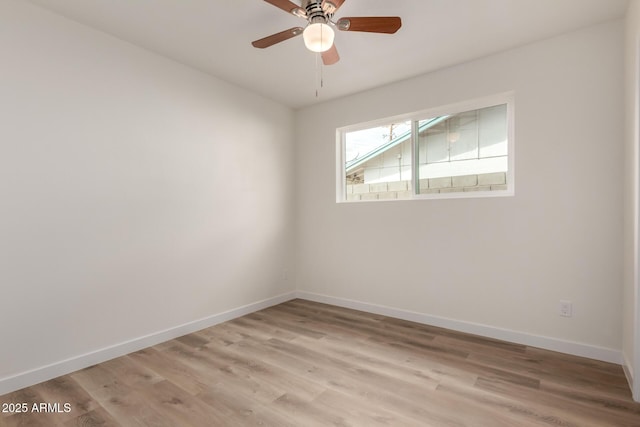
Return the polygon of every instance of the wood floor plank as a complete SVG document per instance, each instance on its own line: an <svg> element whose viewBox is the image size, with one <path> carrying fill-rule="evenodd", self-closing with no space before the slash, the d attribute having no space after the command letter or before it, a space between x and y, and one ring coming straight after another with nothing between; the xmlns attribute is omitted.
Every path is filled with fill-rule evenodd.
<svg viewBox="0 0 640 427"><path fill-rule="evenodd" d="M107 370L110 374L121 382L135 388L150 386L165 379L164 377L129 357L130 356L124 356L105 362L100 365Z"/></svg>
<svg viewBox="0 0 640 427"><path fill-rule="evenodd" d="M195 398L184 390L168 380L165 380L139 391L149 406L172 421L173 425L180 426L225 426L228 422L226 416L200 400Z"/></svg>
<svg viewBox="0 0 640 427"><path fill-rule="evenodd" d="M7 427L63 427L62 420L57 420L55 415L47 414L20 413L18 414L14 414L0 419L0 426Z"/></svg>
<svg viewBox="0 0 640 427"><path fill-rule="evenodd" d="M251 378L263 386L269 387L273 390L278 390L280 394L277 397L293 391L303 399L310 400L314 398L325 389L298 376L289 374L289 372L280 365L269 362L265 356L264 345L257 345L252 348L251 352L247 352L247 346L242 345L244 342L221 349L216 347L215 351L209 349L213 356L235 361L234 366L243 373L245 379Z"/></svg>
<svg viewBox="0 0 640 427"><path fill-rule="evenodd" d="M521 397L516 397L516 393L508 394L488 393L484 390L465 387L459 387L448 385L438 387L438 392L442 393L450 398L454 397L461 401L465 401L488 408L493 408L496 413L515 414L518 422L531 422L541 425L556 425L570 427L607 427L613 425L599 418L594 418L583 411L571 411L567 406L562 408L555 405L546 405L538 400L526 400Z"/></svg>
<svg viewBox="0 0 640 427"><path fill-rule="evenodd" d="M62 411L58 413L51 414L59 423L63 423L71 419L87 413L98 408L99 404L89 395L86 390L69 375L35 385L33 388L41 395L43 399L42 403L63 405L68 404L70 408L69 412Z"/></svg>
<svg viewBox="0 0 640 427"><path fill-rule="evenodd" d="M608 426L617 425L622 426L626 425L624 420L626 416L619 411L609 411L606 406L601 406L592 401L587 404L585 400L576 399L571 393L540 393L529 388L519 386L501 381L490 380L480 377L475 385L481 395L486 396L492 395L511 400L513 406L517 401L530 403L526 406L530 411L535 408L538 414L546 411L545 419L553 417L548 414L554 414L554 419L574 419L574 424L581 425L595 425ZM569 424L569 420L564 422Z"/></svg>
<svg viewBox="0 0 640 427"><path fill-rule="evenodd" d="M298 425L312 425L325 426L329 425L348 426L416 426L425 423L412 420L397 413L393 413L380 406L362 403L354 404L352 396L346 395L331 389L330 388L310 402L305 402L292 395L286 395L275 402L275 406L290 414L298 421Z"/></svg>
<svg viewBox="0 0 640 427"><path fill-rule="evenodd" d="M446 421L443 425L450 425L449 421L456 414L445 414L440 411L438 406L433 404L428 396L433 384L428 382L428 386L422 385L417 394L408 398L398 392L403 390L397 387L390 389L388 384L370 380L364 371L351 372L352 367L347 365L343 362L336 365L322 358L315 357L311 354L304 352L300 354L291 354L291 348L281 346L275 341L266 344L276 351L276 358L310 381L325 385L328 389L353 397L358 401L368 404L393 407L393 412L398 412L418 422L424 422L425 420Z"/></svg>
<svg viewBox="0 0 640 427"><path fill-rule="evenodd" d="M419 382L423 388L426 384L430 384L434 389L440 383L425 372L412 369L396 361L390 361L365 353L361 353L355 350L347 342L332 343L327 340L323 339L315 343L316 348L323 351L323 353L333 360L340 360L358 369L362 372L368 372L372 375L371 381L385 382L389 387L393 382L402 381L411 384ZM295 341L305 345L305 337L300 337Z"/></svg>
<svg viewBox="0 0 640 427"><path fill-rule="evenodd" d="M149 348L133 353L128 356L141 365L150 369L160 376L171 381L188 392L194 395L206 389L211 385L208 379L201 376L185 365L182 361L168 358L161 352L154 348Z"/></svg>
<svg viewBox="0 0 640 427"><path fill-rule="evenodd" d="M616 365L358 311L302 300L294 300L27 388L0 397L0 403L70 403L73 411L58 413L0 413L0 426L39 426L56 427L93 425L137 427L148 426L374 426L491 427L623 427L640 426L640 404L633 402L622 368Z"/></svg>
<svg viewBox="0 0 640 427"><path fill-rule="evenodd" d="M108 412L101 407L95 409L79 416L71 419L64 424L65 427L80 427L93 426L116 427L119 425L117 421L110 416Z"/></svg>
<svg viewBox="0 0 640 427"><path fill-rule="evenodd" d="M272 403L266 404L261 403L251 392L244 391L232 384L221 382L212 387L206 391L199 394L197 398L201 400L216 410L224 414L229 421L229 425L254 426L293 427L297 425L286 415L279 414L277 410L274 410Z"/></svg>
<svg viewBox="0 0 640 427"><path fill-rule="evenodd" d="M449 377L458 379L464 377L468 383L472 384L477 380L477 375L468 374L458 369L452 368L433 359L424 354L416 353L409 355L405 350L395 348L386 344L368 339L371 335L355 335L351 333L343 333L343 326L339 326L340 330L325 337L316 343L317 348L329 348L342 357L352 357L372 361L379 359L378 363L387 363L405 367L415 372L428 372L429 377L437 377L440 382ZM244 328L232 322L229 326Z"/></svg>
<svg viewBox="0 0 640 427"><path fill-rule="evenodd" d="M135 390L148 388L165 379L156 374L127 356L125 356L70 374L113 418L120 420L120 425L133 426L144 426L151 425L161 427L174 425L169 420L148 405L145 398Z"/></svg>

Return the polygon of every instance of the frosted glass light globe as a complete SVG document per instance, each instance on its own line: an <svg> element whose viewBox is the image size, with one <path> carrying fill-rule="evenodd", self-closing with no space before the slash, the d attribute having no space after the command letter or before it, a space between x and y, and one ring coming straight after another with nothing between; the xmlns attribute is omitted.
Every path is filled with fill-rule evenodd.
<svg viewBox="0 0 640 427"><path fill-rule="evenodd" d="M322 23L313 23L306 27L303 33L303 37L306 47L313 52L324 52L330 49L333 44L335 35L333 29L328 24Z"/></svg>

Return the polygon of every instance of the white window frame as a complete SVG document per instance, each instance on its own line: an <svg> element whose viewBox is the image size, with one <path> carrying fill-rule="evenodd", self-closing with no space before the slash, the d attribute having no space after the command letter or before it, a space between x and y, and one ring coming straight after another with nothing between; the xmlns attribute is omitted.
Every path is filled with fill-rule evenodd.
<svg viewBox="0 0 640 427"><path fill-rule="evenodd" d="M342 127L336 129L336 203L355 203L391 201L395 202L417 200L493 197L510 197L515 195L515 152L514 145L515 125L514 121L515 105L515 92L506 92L494 95L423 110L415 112ZM416 180L418 163L416 136L416 126L418 121L433 117L452 115L502 104L507 104L507 159L508 169L506 175L507 189L496 191L480 191L420 194ZM412 198L384 200L347 200L345 167L346 159L346 133L367 129L401 121L411 121L413 130L411 138L412 168L410 187L412 194Z"/></svg>

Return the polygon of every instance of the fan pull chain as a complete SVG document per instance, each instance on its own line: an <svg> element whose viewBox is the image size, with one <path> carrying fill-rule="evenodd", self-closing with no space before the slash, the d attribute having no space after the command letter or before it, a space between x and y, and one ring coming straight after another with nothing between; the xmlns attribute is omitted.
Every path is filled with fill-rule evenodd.
<svg viewBox="0 0 640 427"><path fill-rule="evenodd" d="M315 92L316 98L319 98L319 89L318 85L319 77L319 58L320 54L318 52L315 56L315 78L316 88Z"/></svg>
<svg viewBox="0 0 640 427"><path fill-rule="evenodd" d="M318 53L315 56L316 67L315 72L316 91L315 92L316 98L319 98L319 94L320 90L324 88L323 68L323 64L320 60L322 54Z"/></svg>

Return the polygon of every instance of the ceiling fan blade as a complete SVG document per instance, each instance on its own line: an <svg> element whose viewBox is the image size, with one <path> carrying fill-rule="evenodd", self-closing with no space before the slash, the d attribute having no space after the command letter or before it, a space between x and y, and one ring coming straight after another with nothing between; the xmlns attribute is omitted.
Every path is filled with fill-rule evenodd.
<svg viewBox="0 0 640 427"><path fill-rule="evenodd" d="M401 17L346 17L338 20L336 24L338 29L345 31L353 31L394 34L402 26Z"/></svg>
<svg viewBox="0 0 640 427"><path fill-rule="evenodd" d="M322 8L324 11L328 13L333 14L342 6L345 1L346 0L323 0L322 4Z"/></svg>
<svg viewBox="0 0 640 427"><path fill-rule="evenodd" d="M252 45L257 48L263 49L271 46L299 35L303 33L303 28L299 27L295 27L290 29L274 34L258 40L252 42Z"/></svg>
<svg viewBox="0 0 640 427"><path fill-rule="evenodd" d="M328 50L322 53L321 55L324 65L332 65L339 61L340 58L337 50L335 44L333 44L331 48Z"/></svg>
<svg viewBox="0 0 640 427"><path fill-rule="evenodd" d="M293 14L297 16L304 17L306 16L306 12L298 5L287 0L265 0L266 2L271 4L285 11L285 12Z"/></svg>

